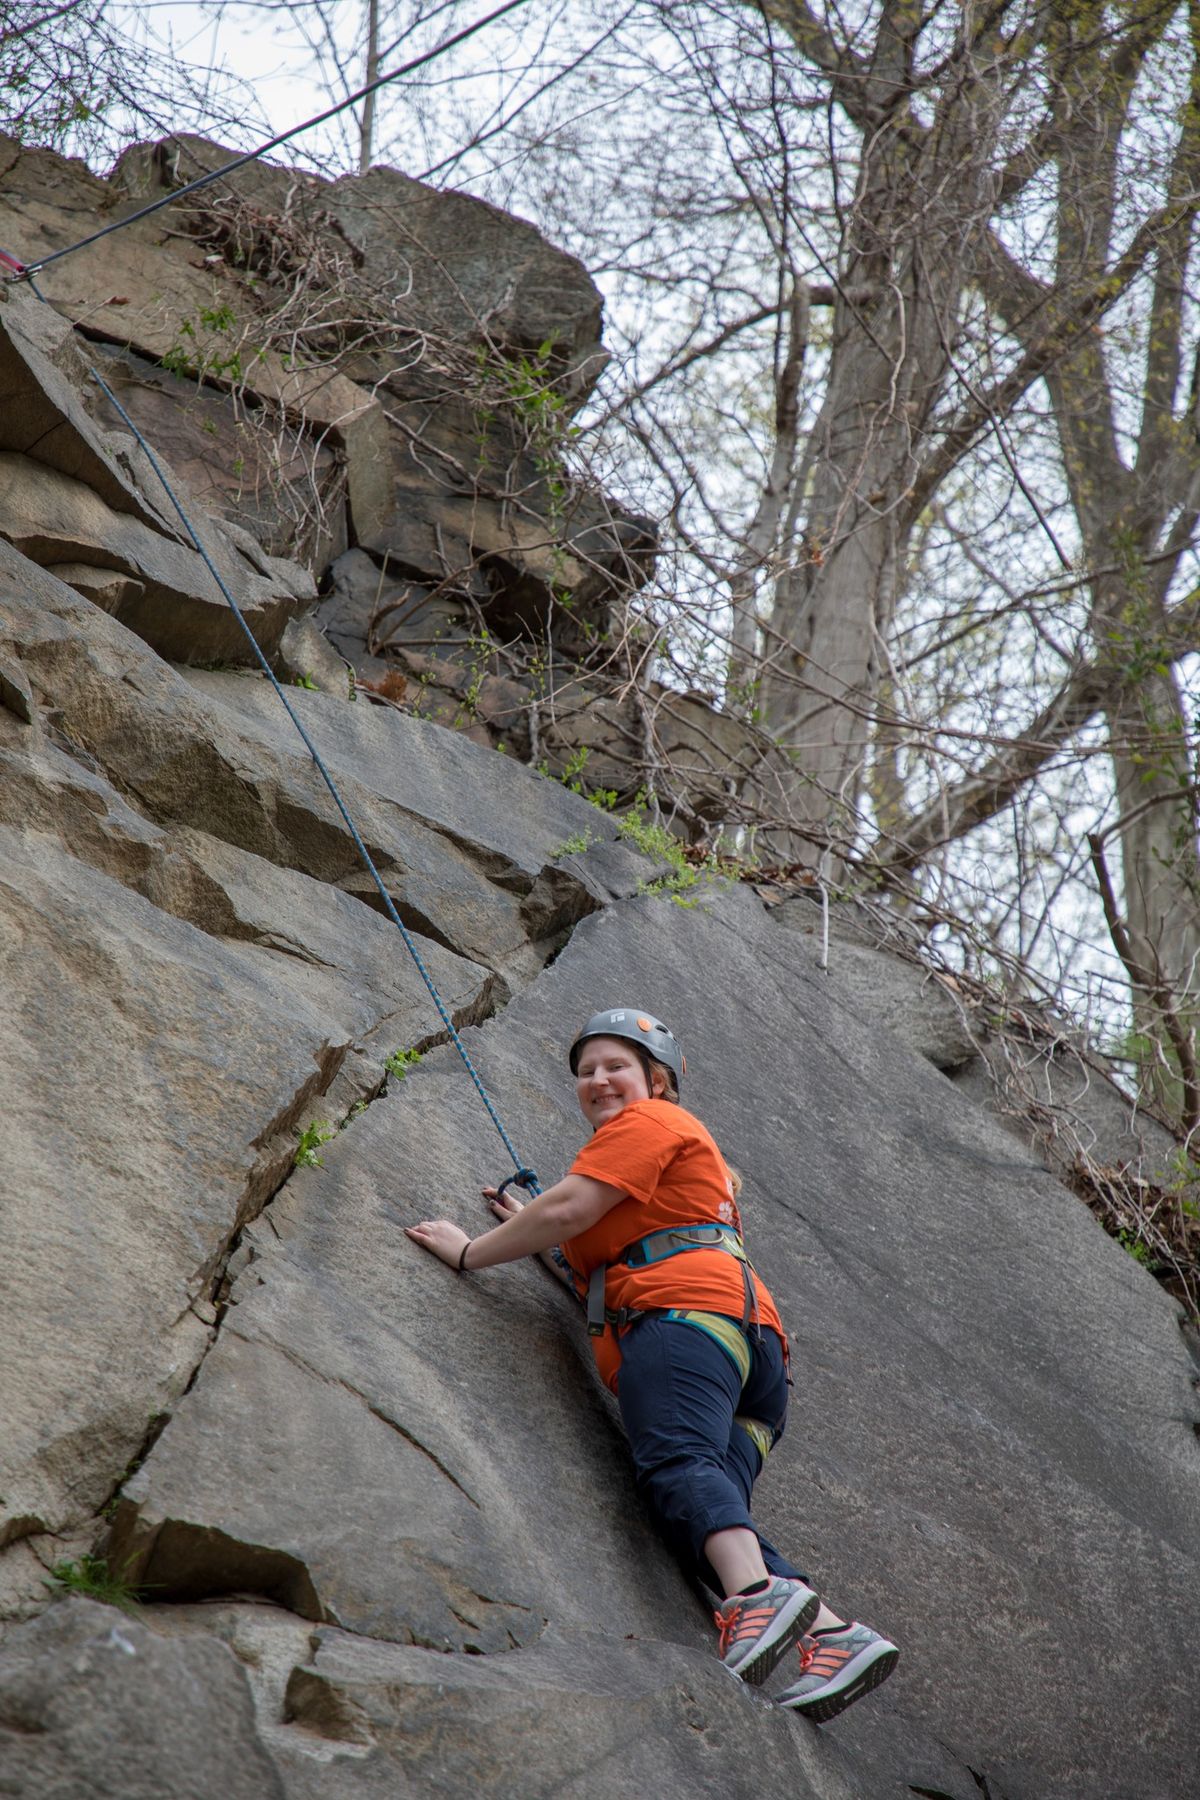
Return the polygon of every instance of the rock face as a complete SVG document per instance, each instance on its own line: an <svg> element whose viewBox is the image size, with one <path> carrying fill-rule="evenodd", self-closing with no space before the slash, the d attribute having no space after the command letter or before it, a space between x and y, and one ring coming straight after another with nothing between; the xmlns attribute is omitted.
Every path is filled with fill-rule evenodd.
<svg viewBox="0 0 1200 1800"><path fill-rule="evenodd" d="M560 470L562 428L603 369L599 293L579 263L547 245L533 228L467 196L437 194L389 168L337 182L256 163L201 192L175 214L169 234L157 215L48 267L37 282L54 309L98 340L97 362L134 420L161 440L167 412L172 460L187 469L193 489L225 520L251 518L271 549L299 546L317 570L353 542L373 561L381 590L399 578L443 595L478 635L483 608L492 636L531 631L572 654L607 627L613 601L645 577L645 527ZM101 219L133 208L233 159L233 153L203 139L184 137L130 151L106 184L78 165L0 137L0 236L27 263L88 235ZM235 643L193 661L246 660Z"/></svg>
<svg viewBox="0 0 1200 1800"><path fill-rule="evenodd" d="M392 677L427 717L470 727L477 740L558 772L586 767L588 786L631 796L671 769L680 815L695 836L728 813L731 771L767 773L774 753L760 734L716 713L708 702L650 682L631 699L629 670L644 661L646 631L628 617L629 600L653 569L655 530L598 493L569 457L568 423L603 369L599 294L585 271L526 226L467 196L436 194L388 168L335 182L259 164L237 171L187 202L170 234L152 217L46 268L38 284L61 317L87 326L89 357L120 404L183 478L186 492L215 519L213 543L234 525L249 525L266 553L302 559L321 580L320 625L363 678ZM68 246L107 220L232 159L221 146L187 136L128 152L108 183L63 159L0 139L0 239L29 261ZM119 562L54 536L52 494L27 499L24 548L145 635L147 608L161 622L156 569L144 571L130 544ZM173 660L246 662L248 652L217 607L209 609L213 638L156 642ZM103 397L91 409L102 426L129 429ZM287 658L289 673L312 675L311 658ZM273 647L288 622L284 612L265 632Z"/></svg>
<svg viewBox="0 0 1200 1800"><path fill-rule="evenodd" d="M74 338L13 291L0 305L6 394L0 516L0 961L7 1004L0 1073L7 1111L0 1385L0 1791L19 1800L396 1800L397 1796L793 1794L804 1799L1177 1800L1191 1790L1200 1742L1195 1663L1200 1522L1196 1371L1176 1306L1032 1150L979 1105L971 1081L990 1045L952 990L848 931L822 968L818 909L711 882L678 906L612 819L561 786L404 708L356 698L304 619L304 581L188 492L246 607L322 663L322 692L288 687L207 663L214 605L137 452L88 406ZM553 1179L582 1137L563 1052L579 1021L608 1000L641 998L673 1023L689 1052L686 1095L743 1174L750 1247L792 1334L796 1388L789 1430L761 1481L761 1521L841 1609L890 1630L904 1654L889 1686L823 1730L784 1714L719 1670L709 1620L639 1509L611 1399L596 1382L581 1318L567 1295L533 1264L459 1279L404 1238L405 1221L438 1213L483 1227L479 1186L509 1171L509 1158L313 758L318 753L520 1154ZM465 228L397 177L371 183L369 230L352 194L305 189L367 260L429 252ZM489 307L513 352L537 350L487 285L504 222L490 213L455 276L472 319ZM23 152L9 167L36 250L85 228L45 209L51 164ZM512 226L521 313L544 328L559 263ZM85 1597L50 1599L53 1567L77 1586L98 1555L141 1596L135 1617ZM164 178L162 155L129 159L122 191L70 171L81 212ZM555 344L569 384L596 332L577 279ZM1111 1108L1089 1126L1113 1156L1123 1141ZM411 231L380 236L388 207L403 200ZM199 243L248 220L217 210ZM238 203L265 211L280 171ZM129 355L154 353L145 307ZM1147 1171L1172 1151L1142 1135Z"/></svg>
<svg viewBox="0 0 1200 1800"><path fill-rule="evenodd" d="M391 925L365 903L357 860L299 738L271 745L251 728L257 682L234 676L183 679L137 638L68 588L0 544L0 657L28 682L32 718L0 710L0 889L6 922L6 984L17 1022L5 1055L23 1178L9 1222L9 1262L30 1307L10 1324L4 1363L3 1539L65 1529L101 1506L156 1420L185 1386L207 1339L224 1256L291 1166L298 1129L340 1080L340 1112L381 1085L388 1052L420 1044L440 1029L422 981ZM502 969L536 969L577 917L637 880L617 846L554 865L554 846L593 821L593 810L561 789L499 762L509 799L483 807L477 770L488 755L419 721L301 694L309 715L326 715L325 745L403 913L429 921L438 941L416 941L456 1023L480 1017L508 991ZM436 785L418 792L413 747L433 737L452 748L439 782L445 805L430 809ZM396 771L391 791L361 787L370 760ZM495 925L488 969L470 954L490 913ZM61 1047L67 1045L77 1104L63 1113ZM119 1466L94 1455L97 1432L125 1451ZM45 1324L70 1320L46 1360ZM509 817L507 851L497 848L501 816Z"/></svg>
<svg viewBox="0 0 1200 1800"><path fill-rule="evenodd" d="M245 532L206 520L204 556L189 539L164 490L133 438L107 432L89 415L83 400L102 401L68 325L30 292L15 289L0 310L0 530L8 543L127 622L162 654L180 660L245 660L248 649L215 575L234 591L248 623L268 654L276 648L286 624L316 597L312 577L296 565L269 558Z"/></svg>
<svg viewBox="0 0 1200 1800"><path fill-rule="evenodd" d="M116 1609L77 1599L63 1603L11 1635L0 1649L0 1742L4 1747L3 1784L9 1794L44 1796L87 1793L99 1800L210 1800L219 1793L229 1800L285 1800L286 1790L268 1752L257 1738L249 1686L234 1657L212 1637L173 1644Z"/></svg>

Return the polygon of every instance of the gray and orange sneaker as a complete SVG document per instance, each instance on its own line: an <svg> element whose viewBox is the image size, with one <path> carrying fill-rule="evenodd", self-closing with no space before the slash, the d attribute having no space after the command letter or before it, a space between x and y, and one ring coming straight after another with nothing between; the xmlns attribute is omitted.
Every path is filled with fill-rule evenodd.
<svg viewBox="0 0 1200 1800"><path fill-rule="evenodd" d="M762 1592L747 1596L734 1596L721 1603L713 1615L720 1632L718 1653L728 1672L753 1685L760 1685L788 1650L794 1646L819 1612L818 1596L800 1581L775 1576Z"/></svg>
<svg viewBox="0 0 1200 1800"><path fill-rule="evenodd" d="M829 1720L882 1683L892 1672L900 1656L896 1645L859 1622L851 1622L840 1627L802 1638L799 1645L801 1671L799 1679L776 1697L776 1705L797 1711L818 1724Z"/></svg>

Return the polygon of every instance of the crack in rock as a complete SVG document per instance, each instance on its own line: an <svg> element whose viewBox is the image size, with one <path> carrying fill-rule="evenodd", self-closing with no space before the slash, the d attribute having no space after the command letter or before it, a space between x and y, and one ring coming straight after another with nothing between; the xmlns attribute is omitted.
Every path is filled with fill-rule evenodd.
<svg viewBox="0 0 1200 1800"><path fill-rule="evenodd" d="M324 1383L342 1388L361 1404L369 1414L377 1419L425 1457L452 1486L477 1510L482 1510L479 1502L463 1485L451 1470L413 1433L380 1407L344 1377L330 1375L314 1366L291 1346L271 1340L271 1347L304 1373Z"/></svg>
<svg viewBox="0 0 1200 1800"><path fill-rule="evenodd" d="M114 1552L132 1586L149 1600L178 1602L206 1600L224 1596L263 1596L308 1621L340 1624L334 1610L319 1597L308 1568L300 1558L269 1546L240 1541L219 1529L170 1518L137 1543L138 1520L129 1501L120 1501L114 1528Z"/></svg>
<svg viewBox="0 0 1200 1800"><path fill-rule="evenodd" d="M36 1515L26 1514L12 1517L0 1524L0 1550L6 1549L13 1544L46 1531L47 1526L44 1520Z"/></svg>

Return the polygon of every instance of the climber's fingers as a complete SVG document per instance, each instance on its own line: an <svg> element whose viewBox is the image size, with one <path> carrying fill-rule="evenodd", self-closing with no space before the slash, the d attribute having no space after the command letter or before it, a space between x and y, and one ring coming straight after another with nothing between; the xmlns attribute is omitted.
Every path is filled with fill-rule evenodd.
<svg viewBox="0 0 1200 1800"><path fill-rule="evenodd" d="M407 1236L422 1247L430 1251L442 1261L452 1267L457 1268L463 1247L469 1240L469 1234L450 1221L445 1219L421 1222L404 1228Z"/></svg>
<svg viewBox="0 0 1200 1800"><path fill-rule="evenodd" d="M484 1198L497 1218L507 1220L523 1209L525 1203L508 1191L499 1196L496 1187L485 1187L482 1192Z"/></svg>

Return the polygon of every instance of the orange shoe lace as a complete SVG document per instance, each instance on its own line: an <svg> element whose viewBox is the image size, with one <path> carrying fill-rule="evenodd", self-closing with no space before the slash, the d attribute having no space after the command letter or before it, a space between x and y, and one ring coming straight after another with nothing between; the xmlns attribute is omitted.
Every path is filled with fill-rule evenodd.
<svg viewBox="0 0 1200 1800"><path fill-rule="evenodd" d="M849 1648L832 1644L806 1636L799 1644L801 1675L810 1673L826 1678L834 1676L853 1653Z"/></svg>
<svg viewBox="0 0 1200 1800"><path fill-rule="evenodd" d="M760 1606L756 1607L744 1602L727 1613L719 1610L714 1612L713 1619L719 1630L718 1654L723 1658L731 1644L741 1637L748 1635L757 1636L770 1624L776 1609L772 1606Z"/></svg>

